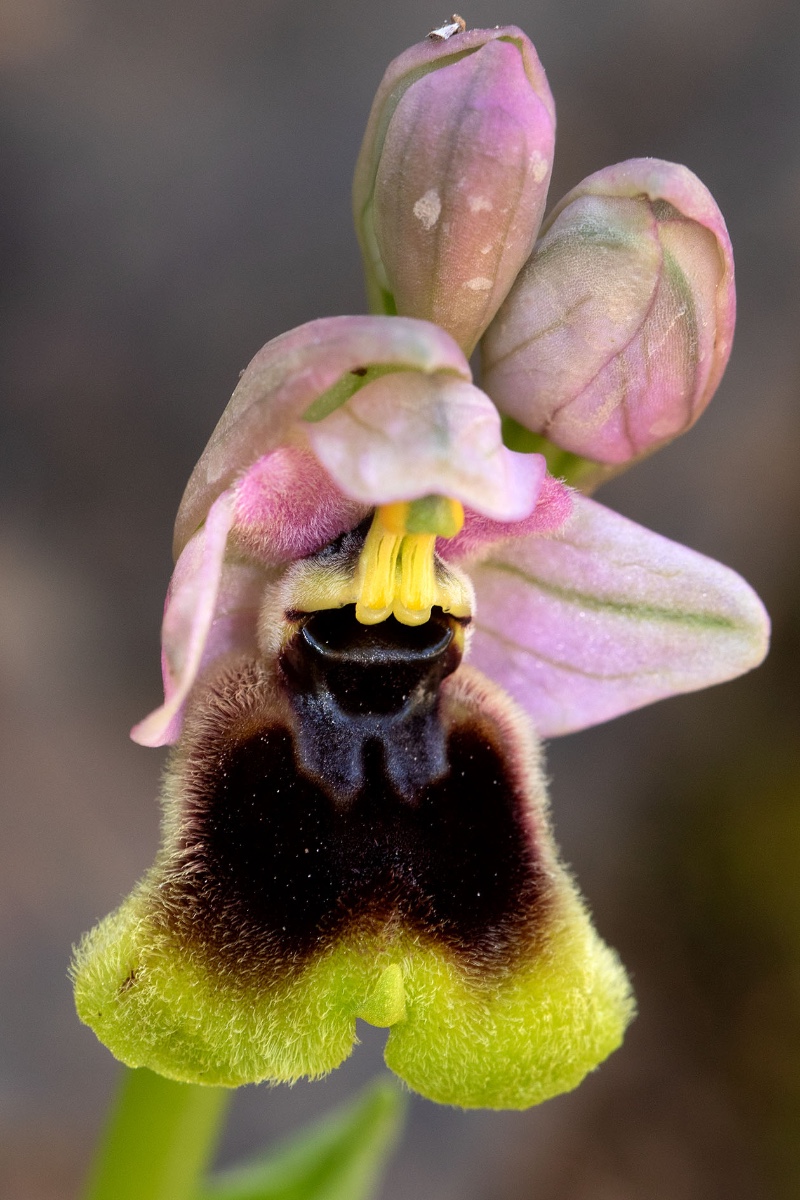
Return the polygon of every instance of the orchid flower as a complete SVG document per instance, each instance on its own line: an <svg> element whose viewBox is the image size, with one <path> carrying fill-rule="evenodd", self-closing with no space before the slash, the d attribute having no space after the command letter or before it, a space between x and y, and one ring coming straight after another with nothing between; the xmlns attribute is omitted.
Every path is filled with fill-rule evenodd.
<svg viewBox="0 0 800 1200"><path fill-rule="evenodd" d="M737 574L616 514L547 473L557 451L598 471L619 469L688 427L707 403L728 360L734 312L732 262L725 225L707 190L686 168L640 159L593 175L558 204L537 241L552 157L555 108L532 44L515 28L462 32L456 23L392 63L377 95L356 173L355 208L375 315L315 320L266 344L247 368L188 483L176 520L175 556L162 629L164 703L131 734L141 745L174 745L163 786L164 836L157 863L123 905L83 940L74 967L78 1012L120 1059L181 1080L224 1085L315 1077L338 1065L353 1049L356 1018L387 1028L386 1063L414 1089L435 1100L464 1106L525 1107L577 1085L621 1040L634 1008L624 968L595 931L571 876L559 859L549 820L540 740L590 726L650 702L736 677L763 659L769 626L759 599ZM482 337L484 389L474 384L468 357ZM510 431L533 439L540 452L509 449Z"/></svg>

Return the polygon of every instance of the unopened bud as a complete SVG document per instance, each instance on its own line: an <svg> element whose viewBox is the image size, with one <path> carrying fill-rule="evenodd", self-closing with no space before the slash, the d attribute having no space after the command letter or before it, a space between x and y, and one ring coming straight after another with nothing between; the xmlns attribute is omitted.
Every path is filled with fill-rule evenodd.
<svg viewBox="0 0 800 1200"><path fill-rule="evenodd" d="M636 159L602 170L580 183L554 210L532 255L482 341L483 384L501 411L562 449L604 464L623 464L644 455L688 429L700 415L718 385L731 351L735 311L732 252L723 217L707 189L687 168L653 159Z"/></svg>
<svg viewBox="0 0 800 1200"><path fill-rule="evenodd" d="M469 353L500 306L532 248L543 212L552 164L555 121L553 100L541 65L530 41L514 26L487 30L475 30L415 45L390 65L375 99L355 173L354 214L365 262L372 311L424 317L446 329Z"/></svg>

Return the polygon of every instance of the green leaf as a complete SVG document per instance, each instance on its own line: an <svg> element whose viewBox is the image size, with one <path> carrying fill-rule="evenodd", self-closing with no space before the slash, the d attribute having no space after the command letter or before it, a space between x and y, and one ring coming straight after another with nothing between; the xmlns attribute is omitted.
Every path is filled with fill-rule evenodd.
<svg viewBox="0 0 800 1200"><path fill-rule="evenodd" d="M379 1079L358 1096L356 1100L332 1113L282 1146L242 1166L229 1169L207 1182L196 1195L196 1200L367 1200L377 1182L380 1169L397 1140L405 1109L405 1097L389 1079Z"/></svg>

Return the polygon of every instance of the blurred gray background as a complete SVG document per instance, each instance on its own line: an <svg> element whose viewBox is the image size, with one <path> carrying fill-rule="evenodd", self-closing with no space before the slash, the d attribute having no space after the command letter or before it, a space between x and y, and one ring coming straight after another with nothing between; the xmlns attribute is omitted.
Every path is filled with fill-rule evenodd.
<svg viewBox="0 0 800 1200"><path fill-rule="evenodd" d="M0 842L0 1194L8 1200L65 1200L76 1195L119 1070L74 1014L66 972L71 943L126 894L157 846L157 787L163 754L131 745L126 730L159 701L158 636L174 512L190 470L245 364L266 339L312 317L364 310L360 266L349 213L349 181L372 96L388 60L449 14L439 4L264 0L0 0L0 378L0 744L4 836ZM602 165L644 153L687 163L710 186L728 219L737 258L741 318L732 362L718 395L695 431L601 492L603 502L738 569L758 588L775 618L775 652L760 673L704 694L669 701L549 747L555 827L606 938L619 948L634 977L641 1012L623 1048L575 1093L524 1114L459 1113L414 1099L409 1130L385 1180L384 1200L769 1200L800 1195L800 753L797 734L800 705L800 6L796 0L474 0L463 13L471 25L517 22L535 39L557 101L560 131L551 199ZM225 1160L283 1135L354 1091L381 1068L382 1033L364 1028L364 1045L325 1083L240 1092L221 1155Z"/></svg>

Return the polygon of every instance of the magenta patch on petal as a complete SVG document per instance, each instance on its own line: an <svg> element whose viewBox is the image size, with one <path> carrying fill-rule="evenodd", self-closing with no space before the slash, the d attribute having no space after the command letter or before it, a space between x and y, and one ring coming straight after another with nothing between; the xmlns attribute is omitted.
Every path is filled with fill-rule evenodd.
<svg viewBox="0 0 800 1200"><path fill-rule="evenodd" d="M262 456L248 469L235 486L235 521L233 537L237 546L263 563L274 564L299 559L315 552L342 533L356 526L371 511L367 506L344 496L318 461L309 451L288 445Z"/></svg>
<svg viewBox="0 0 800 1200"><path fill-rule="evenodd" d="M438 539L437 551L444 560L455 561L477 556L486 551L496 542L513 538L550 534L559 529L571 517L573 510L572 492L564 483L546 474L542 482L534 509L528 516L519 521L495 521L469 509L465 510L465 521L461 532L453 539Z"/></svg>

